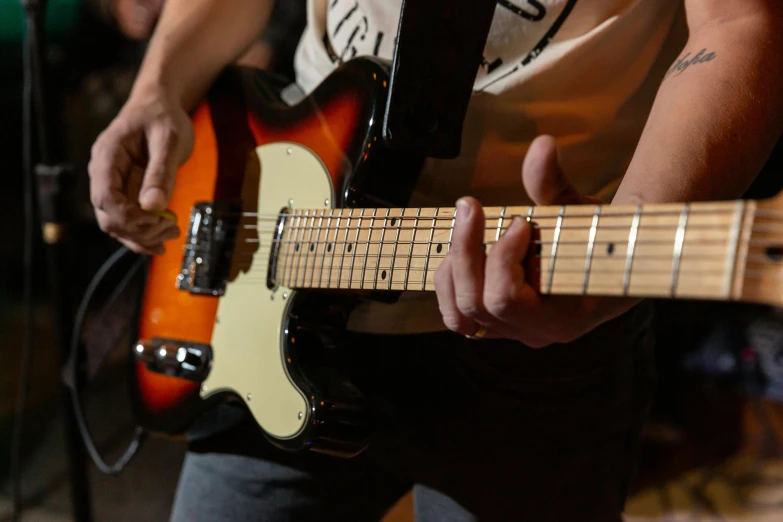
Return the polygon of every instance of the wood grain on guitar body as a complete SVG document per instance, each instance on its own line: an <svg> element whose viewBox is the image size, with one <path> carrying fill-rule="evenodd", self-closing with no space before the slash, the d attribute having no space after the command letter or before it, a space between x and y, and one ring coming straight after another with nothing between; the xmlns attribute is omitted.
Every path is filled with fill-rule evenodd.
<svg viewBox="0 0 783 522"><path fill-rule="evenodd" d="M165 255L151 259L135 349L135 407L140 423L155 431L180 434L203 412L226 400L245 406L272 443L289 450L309 449L341 456L354 456L367 446L371 428L367 402L342 371L339 359L339 337L352 307L362 299L408 291L434 291L433 276L450 245L455 208L404 208L417 180L422 159L383 148L381 128L388 77L386 64L364 58L345 63L303 102L291 108L280 103L256 72L228 70L193 116L196 134L193 156L181 167L170 207L185 234L170 244ZM543 294L622 296L719 300L779 304L783 301L783 200L709 202L640 206L486 207L485 245L490 249L517 215L536 224L535 248L529 249L538 289Z"/></svg>

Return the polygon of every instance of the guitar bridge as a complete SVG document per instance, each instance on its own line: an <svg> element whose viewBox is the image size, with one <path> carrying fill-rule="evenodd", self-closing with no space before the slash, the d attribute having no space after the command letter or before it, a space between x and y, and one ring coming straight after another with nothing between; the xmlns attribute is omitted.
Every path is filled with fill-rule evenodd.
<svg viewBox="0 0 783 522"><path fill-rule="evenodd" d="M241 212L241 204L226 202L197 203L192 209L189 228L185 244L181 269L176 281L177 289L200 295L223 296L231 267L232 255L236 241Z"/></svg>

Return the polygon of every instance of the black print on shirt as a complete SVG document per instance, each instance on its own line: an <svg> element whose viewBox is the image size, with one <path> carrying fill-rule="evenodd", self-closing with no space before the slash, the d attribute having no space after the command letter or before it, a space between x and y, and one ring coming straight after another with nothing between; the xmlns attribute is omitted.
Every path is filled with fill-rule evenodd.
<svg viewBox="0 0 783 522"><path fill-rule="evenodd" d="M330 0L329 7L331 11L341 4L339 20L335 20L336 24L324 34L323 43L332 62L343 62L356 56L359 52L376 56L388 56L392 54L398 38L390 39L381 31L371 30L368 20L356 0ZM555 16L553 7L549 7L541 0L497 0L498 6L516 15L522 24L547 24L554 18L551 26L531 50L519 63L508 69L499 70L506 62L502 56L486 56L482 59L481 68L483 74L482 89L485 89L494 83L513 74L530 63L542 53L556 35L576 4L578 0L568 0L560 13Z"/></svg>
<svg viewBox="0 0 783 522"><path fill-rule="evenodd" d="M494 78L489 78L490 81L484 84L480 90L484 90L493 84L519 71L530 63L541 54L554 38L564 23L571 13L578 0L568 0L562 11L553 22L550 28L527 55L515 66ZM486 73L489 77L492 72L502 64L502 58L496 58L491 61L485 57L482 63L482 67L486 67ZM545 18L547 12L545 7L535 0L527 0L530 6L540 6L542 12ZM524 18L529 19L518 12L512 9L512 11ZM524 13L530 15L529 11ZM507 7L501 3L502 7Z"/></svg>
<svg viewBox="0 0 783 522"><path fill-rule="evenodd" d="M530 12L514 4L507 0L498 0L497 4L511 11L521 17L534 22L538 22L544 19L547 13L546 7L537 0L527 0L528 6L532 8L535 12Z"/></svg>

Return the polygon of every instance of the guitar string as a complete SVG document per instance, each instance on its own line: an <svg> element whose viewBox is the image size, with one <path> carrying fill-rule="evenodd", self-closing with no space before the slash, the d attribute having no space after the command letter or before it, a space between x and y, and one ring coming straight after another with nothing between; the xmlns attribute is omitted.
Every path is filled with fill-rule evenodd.
<svg viewBox="0 0 783 522"><path fill-rule="evenodd" d="M302 276L296 281L290 280L282 281L282 286L292 289L311 288L349 290L354 289L380 289L384 287L398 290L403 289L393 286L407 284L413 290L417 289L417 285L423 282L430 287L435 286L430 276L434 275L434 270L427 270L427 281L422 281L423 269L417 269L411 268L410 270L416 277L410 276L406 278L398 277L393 280L367 277L363 280L355 278L343 279L340 286L323 284L319 285L308 285ZM656 290L656 294L660 293L661 288L666 287L667 292L659 295L668 295L670 273L661 273L656 276L662 280L660 284L647 281L632 280L632 288L645 287ZM777 284L783 282L782 274L770 274L763 271L755 270L747 273L741 280L754 281L761 280ZM580 289L573 294L582 295L583 281L573 282L557 283L557 287L571 287ZM713 276L721 280L711 285L705 285L703 281L698 282L699 288L713 287L722 294L723 288L722 275ZM619 285L612 283L602 283L594 280L591 284L591 293L595 293L595 286L603 286L616 292ZM257 285L267 285L266 280L245 278L243 281L248 284ZM609 276L620 278L625 274L609 272L607 273L591 273L594 277ZM680 287L686 287L690 285L679 283ZM575 270L571 274L583 274ZM546 275L544 270L541 275Z"/></svg>
<svg viewBox="0 0 783 522"><path fill-rule="evenodd" d="M341 270L350 270L350 267L339 265L323 265L325 266L307 267L307 272L337 273ZM778 271L766 266L760 266L762 267L746 269L746 274L762 274L783 276L783 272ZM618 267L617 269L601 269L591 270L589 274L604 275L623 276L626 269ZM653 275L654 276L671 276L671 269L658 269L656 270L644 270L643 276ZM564 268L556 270L558 274L573 274L584 275L585 271L581 269L573 268ZM679 274L705 274L705 270L695 267L690 268L682 268ZM378 274L391 269L391 265L379 265L378 270ZM724 277L723 269L716 270L712 277ZM412 266L409 272L423 272L425 268ZM428 274L437 272L438 266L426 268ZM533 269L544 273L547 269L539 266L534 266ZM258 274L251 272L242 272L248 277ZM367 272L375 273L375 268L368 268ZM369 280L374 280L376 276L369 276ZM298 279L285 277L284 279ZM402 276L398 279L405 279Z"/></svg>
<svg viewBox="0 0 783 522"><path fill-rule="evenodd" d="M416 254L412 255L406 254L388 254L368 253L366 257L373 262L378 259L393 259L400 262L406 262L410 259L420 259L441 260L446 259L447 254ZM764 256L748 256L742 259L748 264L755 264L783 271L780 261L771 260ZM720 270L725 270L725 259L718 259L714 256L689 256L681 258L682 262L699 262L712 261L720 265ZM323 263L307 261L307 269L330 266L337 267L350 268L351 264L338 259L338 262ZM650 256L641 255L633 259L640 262L650 262L671 263L673 256L664 257L656 255ZM613 261L626 263L625 253L621 252L616 256L594 256L592 261ZM558 256L557 260L572 261L584 261L585 255L572 255L568 256ZM293 259L295 264L299 258L300 266L304 265L299 256L281 256L281 259L287 261ZM543 258L549 258L549 254L537 254L536 257ZM357 253L358 256L364 257L364 252ZM264 263L263 271L267 269L268 264ZM363 263L357 263L352 266L362 266ZM266 261L265 257L261 255L261 261Z"/></svg>
<svg viewBox="0 0 783 522"><path fill-rule="evenodd" d="M319 262L303 264L300 256L283 256L281 265L285 265L290 260L293 264L297 264L306 271L335 271L355 269L357 265L353 265L341 261L325 263ZM421 259L440 260L445 259L446 254L435 254L428 256L424 254L413 255L403 254L396 255L375 253L366 255L367 259L373 263L378 262L382 259L394 259L394 263L390 263L379 267L379 270L399 268L397 261L405 262L409 259ZM763 256L748 256L743 260L746 266L760 265L763 269L775 272L783 270L779 264ZM703 261L709 259L721 264L720 268L715 266L714 271L723 275L725 271L724 259L717 259L713 256L687 256L682 261ZM650 256L640 255L634 259L639 262L651 261L670 262L673 256ZM612 261L625 262L624 254L620 253L616 257L604 256L593 257L593 261ZM266 273L268 267L265 263L260 266L255 266L242 272L255 275ZM680 271L705 271L704 267L693 267L681 266ZM586 256L565 256L557 258L561 260L584 260ZM622 266L608 270L612 272L624 273L626 268ZM574 273L584 274L585 270L581 268L570 270ZM671 274L671 267L660 271L662 273ZM568 269L557 270L561 273L568 272ZM655 272L655 270L644 269L645 272ZM411 270L422 270L411 266ZM364 252L356 254L365 257ZM547 258L547 255L540 255L541 258ZM431 270L436 270L438 266L434 266ZM359 262L358 267L365 266ZM373 271L372 267L366 269ZM595 273L593 268L590 273Z"/></svg>
<svg viewBox="0 0 783 522"><path fill-rule="evenodd" d="M238 213L225 213L221 216L233 217L235 216L256 217L255 222L279 223L282 217L286 220L297 218L311 219L315 217L351 219L367 219L373 217L366 211L374 209L335 209L329 211L313 209L302 209L294 213L271 213L265 214L248 212ZM550 213L536 214L535 210L540 207L518 207L528 210L523 214L487 214L483 216L487 220L496 220L501 219L510 220L517 216L525 219L530 215L531 220L540 219L556 219L560 217L560 213ZM688 215L705 214L735 216L736 208L725 208L720 209L691 207ZM670 216L679 218L682 209L665 210L661 209L642 209L642 218L654 216ZM783 211L755 208L744 211L754 213L756 217L773 216L776 221L783 222ZM455 213L443 213L444 208L440 208L437 215L420 215L419 219L428 220L449 221L455 218ZM614 212L610 210L602 210L601 215L603 219L628 217L633 218L637 212L631 211ZM593 218L595 214L595 206L583 205L594 210L588 213L568 213L564 214L564 219L579 218ZM392 215L376 216L377 219L415 220L416 216L408 214ZM611 206L602 206L602 209L609 208ZM533 208L533 213L528 212ZM433 208L425 210L437 210ZM350 211L344 214L344 210Z"/></svg>
<svg viewBox="0 0 783 522"><path fill-rule="evenodd" d="M394 245L392 241L368 240L359 239L354 241L339 240L333 241L320 241L316 244L329 245L346 245L350 246L379 245ZM726 238L701 238L688 240L688 245L706 245L725 246L730 240ZM635 241L635 245L668 245L675 242L671 239L643 239ZM743 240L743 245L753 247L770 247L774 248L778 246L763 239ZM185 244L182 248L196 254L212 252L211 248L206 247L200 248ZM624 245L628 241L618 240L595 240L594 245ZM587 241L577 240L560 240L557 245L572 245L585 246ZM278 248L288 245L305 244L301 241L289 240L272 241L278 244ZM418 245L430 245L428 240L400 241L399 244ZM259 240L245 240L244 245L257 245L263 248L269 247L269 243L263 243ZM235 254L249 253L258 255L258 248L254 249L236 249ZM529 243L544 246L554 244L554 241L542 240L534 240ZM498 241L490 240L483 243L485 245L494 245ZM440 243L432 242L433 245L452 245L446 241ZM305 252L306 248L291 253L291 255ZM279 251L282 256L287 253Z"/></svg>
<svg viewBox="0 0 783 522"><path fill-rule="evenodd" d="M259 221L276 221L282 218L309 218L315 216L351 218L372 218L371 214L365 212L376 210L387 210L383 208L336 208L334 209L299 209L291 213L268 213L246 212L239 213L233 212L222 214L231 217L236 216L257 217ZM404 209L410 211L438 211L438 215L426 215L422 213L418 218L427 219L450 220L454 218L453 208L420 207ZM695 206L689 209L689 214L736 214L736 206L719 209ZM672 209L644 208L643 204L642 209L642 216L679 216L682 212L682 208ZM601 217L635 217L637 210L620 211L614 212L612 205L601 205L602 210ZM589 208L591 212L581 213L565 213L564 218L592 218L595 214L595 205L566 205L566 209L571 208ZM526 218L531 207L523 205L516 208L525 209L525 213L517 214L493 214L485 215L485 219L510 219L517 216ZM771 215L783 222L783 210L756 208L754 211L758 217ZM533 206L533 213L530 219L558 218L561 213L536 214L535 210L543 206ZM410 214L398 215L389 214L388 216L375 216L377 218L416 219L415 215ZM401 209L392 207L391 211ZM448 214L444 211L453 211Z"/></svg>
<svg viewBox="0 0 783 522"><path fill-rule="evenodd" d="M346 235L353 232L370 234L377 233L384 234L390 230L412 230L426 234L434 230L452 231L453 227L441 227L425 224L414 227L404 227L396 225L367 226L360 224L356 225L334 226L330 225L320 226L310 226L305 223L285 227L283 234L288 233L288 237L313 230L324 230L337 234L344 231ZM728 231L729 223L693 223L688 226L688 230L715 231ZM593 226L567 225L556 226L536 226L536 230L549 230L558 228L562 231L567 230L590 230ZM659 224L641 224L640 233L649 230L677 230L678 224L663 225ZM279 228L275 226L264 229L250 225L244 225L244 230L253 230L264 233L277 233ZM500 226L485 224L484 231L498 232L496 231L507 232L511 225L500 224ZM598 227L598 231L607 230L630 230L631 226L621 225L605 225ZM774 233L781 229L771 230L762 226L764 224L754 224L752 228L753 232L768 233ZM386 217L367 218L371 220L386 220ZM247 242L256 242L259 240L243 240ZM277 242L284 242L287 240L273 240ZM429 219L420 218L420 220L429 221ZM311 217L312 222L317 218ZM232 226L224 228L230 230ZM299 240L294 242L307 242ZM319 220L323 219L318 215Z"/></svg>
<svg viewBox="0 0 783 522"><path fill-rule="evenodd" d="M411 259L445 259L447 255L443 253L430 255L424 254L415 254L411 255L407 253L389 254L368 253L367 257L373 260L378 258L385 259L393 258L400 261ZM634 257L635 260L651 262L671 262L674 255L640 255ZM716 259L716 256L704 255L697 256L693 255L681 257L682 261L701 262L712 261L716 263L725 264L725 259ZM770 266L777 266L783 270L780 262L761 255L748 256L747 262L763 264ZM616 255L592 256L593 261L615 261L625 263L625 252L620 251ZM578 261L585 261L585 255L558 255L557 260ZM267 256L256 254L244 254L244 257L253 257L265 260ZM280 259L296 259L301 256L280 255ZM317 252L313 256L323 258L323 252ZM539 254L538 257L549 258L547 254ZM312 261L308 261L308 266L314 266ZM364 256L364 252L357 252L357 255ZM339 264L343 266L348 266L347 262ZM327 251L327 255L332 253Z"/></svg>
<svg viewBox="0 0 783 522"><path fill-rule="evenodd" d="M300 231L319 230L338 231L342 230L351 231L359 230L362 232L366 231L415 230L425 232L441 230L446 231L453 230L451 226L442 227L422 225L415 227L405 227L394 225L370 226L353 226L338 227L326 225L320 226L312 226L303 225L292 227L286 227L285 230ZM675 233L679 225L677 222L670 224L640 224L639 231L672 229ZM719 224L711 223L696 223L688 225L688 230L720 229L727 228L732 224L726 223ZM253 230L272 233L278 230L278 226L271 226L262 228L254 225L242 225L242 230ZM764 227L759 224L753 227L756 232L783 233L783 222L779 228L771 227ZM599 231L604 230L629 230L631 225L602 225L598 227ZM558 227L562 230L591 230L591 225L565 225ZM508 226L500 226L484 226L485 231L507 230ZM537 225L536 228L540 230L557 229L557 225ZM241 227L224 227L223 230L234 230ZM386 218L375 218L376 221Z"/></svg>

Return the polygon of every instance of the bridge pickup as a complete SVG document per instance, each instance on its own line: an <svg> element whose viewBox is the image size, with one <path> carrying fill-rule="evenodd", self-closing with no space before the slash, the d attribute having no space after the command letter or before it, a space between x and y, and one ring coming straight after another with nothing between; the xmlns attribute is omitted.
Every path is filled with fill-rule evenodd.
<svg viewBox="0 0 783 522"><path fill-rule="evenodd" d="M201 295L221 296L224 294L231 267L233 250L236 242L242 209L240 204L227 202L197 203L192 209L189 228L184 249L181 270L177 277L176 286L179 290Z"/></svg>

